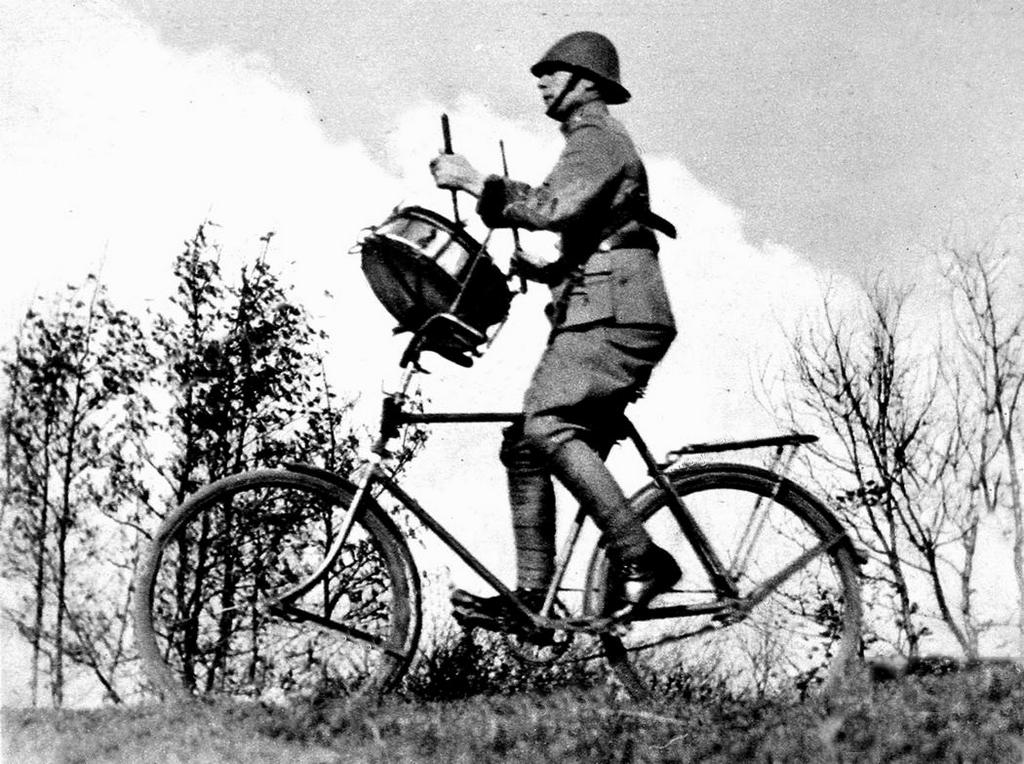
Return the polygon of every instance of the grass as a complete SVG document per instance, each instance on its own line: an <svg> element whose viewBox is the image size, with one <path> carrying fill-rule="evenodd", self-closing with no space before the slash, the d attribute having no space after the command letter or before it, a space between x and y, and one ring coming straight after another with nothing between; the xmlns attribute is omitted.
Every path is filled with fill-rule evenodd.
<svg viewBox="0 0 1024 764"><path fill-rule="evenodd" d="M15 762L215 762L480 762L503 761L558 762L784 761L791 762L922 762L945 761L1014 762L1024 761L1024 676L1019 667L1005 666L990 670L956 672L941 676L906 677L830 698L814 698L803 703L773 699L739 699L718 695L686 700L668 698L643 709L624 700L607 684L503 695L481 694L454 700L430 700L409 694L378 703L337 702L282 711L236 705L195 705L187 708L155 705L85 711L4 711L4 760Z"/></svg>

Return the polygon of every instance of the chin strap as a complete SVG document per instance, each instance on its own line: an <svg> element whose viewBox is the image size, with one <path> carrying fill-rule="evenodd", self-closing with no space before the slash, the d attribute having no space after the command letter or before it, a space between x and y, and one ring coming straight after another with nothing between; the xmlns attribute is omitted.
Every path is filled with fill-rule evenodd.
<svg viewBox="0 0 1024 764"><path fill-rule="evenodd" d="M552 119L558 119L557 112L565 98L578 84L582 78L580 74L574 71L565 86L548 107L545 114Z"/></svg>

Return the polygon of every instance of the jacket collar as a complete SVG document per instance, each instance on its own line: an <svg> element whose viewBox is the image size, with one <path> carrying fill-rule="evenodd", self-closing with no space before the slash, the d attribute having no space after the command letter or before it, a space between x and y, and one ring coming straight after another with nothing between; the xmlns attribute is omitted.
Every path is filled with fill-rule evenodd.
<svg viewBox="0 0 1024 764"><path fill-rule="evenodd" d="M587 124L601 124L610 116L607 105L602 100L594 100L581 105L570 114L560 126L562 133L566 135Z"/></svg>

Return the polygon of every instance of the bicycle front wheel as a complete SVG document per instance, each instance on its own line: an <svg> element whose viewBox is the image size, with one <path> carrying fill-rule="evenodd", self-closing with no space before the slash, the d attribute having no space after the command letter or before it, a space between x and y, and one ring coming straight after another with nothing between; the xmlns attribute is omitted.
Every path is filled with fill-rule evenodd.
<svg viewBox="0 0 1024 764"><path fill-rule="evenodd" d="M667 492L652 484L634 497L633 507L656 543L673 554L685 575L672 591L660 596L621 633L602 636L606 658L629 693L640 700L676 693L724 692L734 696L800 694L845 675L855 663L859 649L861 610L857 565L852 546L828 508L795 483L762 469L741 465L691 465L669 472L670 482L698 525L732 585L734 597L724 596L682 529ZM600 546L591 563L591 612L603 612L615 606L615 580Z"/></svg>
<svg viewBox="0 0 1024 764"><path fill-rule="evenodd" d="M140 567L136 583L136 642L146 672L160 694L184 697L222 695L281 704L300 697L309 699L386 690L402 675L414 653L420 625L419 582L412 559L393 522L370 500L365 498L341 552L312 589L283 608L279 596L309 577L324 562L352 496L349 489L308 474L283 470L258 470L219 480L195 493L165 519Z"/></svg>

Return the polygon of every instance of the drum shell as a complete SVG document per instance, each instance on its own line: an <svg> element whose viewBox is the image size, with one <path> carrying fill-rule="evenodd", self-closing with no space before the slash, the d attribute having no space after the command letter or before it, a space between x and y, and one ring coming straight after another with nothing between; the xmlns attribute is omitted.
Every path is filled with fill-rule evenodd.
<svg viewBox="0 0 1024 764"><path fill-rule="evenodd" d="M512 296L504 275L483 248L459 226L424 208L412 207L397 210L383 223L372 230L361 243L362 269L375 295L397 321L401 330L417 331L432 315L451 312L483 335L494 325L504 320L507 315Z"/></svg>

